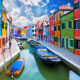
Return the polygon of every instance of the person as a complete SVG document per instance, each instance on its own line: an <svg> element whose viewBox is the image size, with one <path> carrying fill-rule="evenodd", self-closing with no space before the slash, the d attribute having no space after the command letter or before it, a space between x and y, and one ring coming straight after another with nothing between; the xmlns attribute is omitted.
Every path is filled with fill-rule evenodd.
<svg viewBox="0 0 80 80"><path fill-rule="evenodd" d="M9 42L9 48L11 48L11 39Z"/></svg>

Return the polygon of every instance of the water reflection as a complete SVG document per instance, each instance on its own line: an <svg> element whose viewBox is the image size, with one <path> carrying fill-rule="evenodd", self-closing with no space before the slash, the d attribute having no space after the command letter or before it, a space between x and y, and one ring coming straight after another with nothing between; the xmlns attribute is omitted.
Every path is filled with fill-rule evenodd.
<svg viewBox="0 0 80 80"><path fill-rule="evenodd" d="M57 65L54 67L50 67L41 63L34 54L33 51L32 47L28 44L25 42L23 42L23 44L25 48L26 49L21 50L20 55L21 58L24 58L25 62L24 67L21 73L18 77L13 78L13 79L7 76L6 76L5 72L2 72L0 75L0 80L69 80L68 77L69 69L61 63Z"/></svg>

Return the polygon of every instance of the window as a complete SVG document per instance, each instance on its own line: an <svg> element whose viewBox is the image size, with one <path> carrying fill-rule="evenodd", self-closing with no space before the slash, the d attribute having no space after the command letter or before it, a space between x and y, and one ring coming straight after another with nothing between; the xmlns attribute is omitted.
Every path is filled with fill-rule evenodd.
<svg viewBox="0 0 80 80"><path fill-rule="evenodd" d="M72 21L69 21L69 29L72 29Z"/></svg>
<svg viewBox="0 0 80 80"><path fill-rule="evenodd" d="M62 47L64 47L64 38L62 38Z"/></svg>
<svg viewBox="0 0 80 80"><path fill-rule="evenodd" d="M33 27L34 29L34 26Z"/></svg>
<svg viewBox="0 0 80 80"><path fill-rule="evenodd" d="M56 31L56 26L54 26L54 31Z"/></svg>
<svg viewBox="0 0 80 80"><path fill-rule="evenodd" d="M58 37L54 37L54 41L57 42L58 42Z"/></svg>
<svg viewBox="0 0 80 80"><path fill-rule="evenodd" d="M80 49L80 40L75 40L74 42L74 46L76 49Z"/></svg>
<svg viewBox="0 0 80 80"><path fill-rule="evenodd" d="M79 20L74 20L74 27L75 29L79 29Z"/></svg>
<svg viewBox="0 0 80 80"><path fill-rule="evenodd" d="M58 25L58 29L60 32L60 25Z"/></svg>
<svg viewBox="0 0 80 80"><path fill-rule="evenodd" d="M31 31L34 32L34 30Z"/></svg>
<svg viewBox="0 0 80 80"><path fill-rule="evenodd" d="M5 29L7 30L7 22L5 25Z"/></svg>
<svg viewBox="0 0 80 80"><path fill-rule="evenodd" d="M2 29L4 29L4 22L2 22Z"/></svg>
<svg viewBox="0 0 80 80"><path fill-rule="evenodd" d="M72 44L74 43L73 40L70 40L70 47L71 47L75 46Z"/></svg>
<svg viewBox="0 0 80 80"><path fill-rule="evenodd" d="M62 23L62 29L65 29L65 23Z"/></svg>
<svg viewBox="0 0 80 80"><path fill-rule="evenodd" d="M79 1L76 3L74 3L74 10L79 9Z"/></svg>

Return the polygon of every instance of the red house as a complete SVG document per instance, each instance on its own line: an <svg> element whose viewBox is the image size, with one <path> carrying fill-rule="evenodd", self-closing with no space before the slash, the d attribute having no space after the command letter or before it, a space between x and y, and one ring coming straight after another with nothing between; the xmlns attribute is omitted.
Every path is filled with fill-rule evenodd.
<svg viewBox="0 0 80 80"><path fill-rule="evenodd" d="M49 22L50 28L49 32L50 40L49 38L51 44L52 42L54 45L54 28L55 16L55 12L53 12L49 17Z"/></svg>
<svg viewBox="0 0 80 80"><path fill-rule="evenodd" d="M39 39L42 40L43 40L43 21L40 21L39 23L39 27L38 31Z"/></svg>
<svg viewBox="0 0 80 80"><path fill-rule="evenodd" d="M74 0L74 53L79 56L80 56L80 0Z"/></svg>

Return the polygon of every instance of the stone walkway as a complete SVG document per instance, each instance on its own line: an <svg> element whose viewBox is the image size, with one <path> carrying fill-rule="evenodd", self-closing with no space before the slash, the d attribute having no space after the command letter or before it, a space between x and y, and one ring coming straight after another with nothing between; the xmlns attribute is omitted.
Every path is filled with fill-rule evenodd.
<svg viewBox="0 0 80 80"><path fill-rule="evenodd" d="M6 48L4 53L5 61L6 63L11 60L11 58L15 57L20 51L20 50L17 43L15 39L12 39L11 44L11 49L9 51L9 45L8 47L9 42L8 41L5 47ZM0 55L0 67L1 69L4 64L4 62L3 55Z"/></svg>
<svg viewBox="0 0 80 80"><path fill-rule="evenodd" d="M61 57L61 58L65 60L69 63L73 65L76 69L80 71L80 56L74 55L76 54L71 53L68 51L64 49L60 48L57 47L50 43L43 41L38 41L34 39L32 40L36 41L45 46L54 53Z"/></svg>

